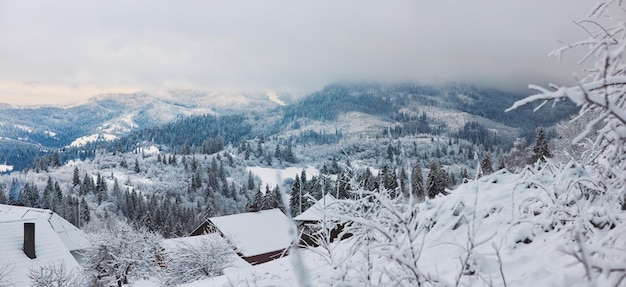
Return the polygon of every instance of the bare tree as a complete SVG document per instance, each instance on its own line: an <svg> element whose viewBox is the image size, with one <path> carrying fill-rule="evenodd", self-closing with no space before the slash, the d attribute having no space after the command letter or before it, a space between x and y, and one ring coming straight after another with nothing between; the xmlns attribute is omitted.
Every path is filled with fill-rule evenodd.
<svg viewBox="0 0 626 287"><path fill-rule="evenodd" d="M65 287L86 286L88 285L80 269L68 269L64 262L53 262L46 265L35 268L31 268L29 271L28 276L31 280L31 286L38 287L47 287L51 286L58 287Z"/></svg>
<svg viewBox="0 0 626 287"><path fill-rule="evenodd" d="M160 258L163 258L161 244L162 238L158 235L143 228L136 230L126 222L111 220L106 227L88 235L92 245L84 251L85 267L86 271L95 282L102 281L113 281L119 286L129 283L129 279L140 279L149 277L157 273L157 265Z"/></svg>
<svg viewBox="0 0 626 287"><path fill-rule="evenodd" d="M165 276L163 280L163 284L168 286L195 281L216 276L222 275L225 268L231 265L235 255L233 249L220 236L204 236L195 242L185 242L176 247L174 251L170 253L166 261Z"/></svg>

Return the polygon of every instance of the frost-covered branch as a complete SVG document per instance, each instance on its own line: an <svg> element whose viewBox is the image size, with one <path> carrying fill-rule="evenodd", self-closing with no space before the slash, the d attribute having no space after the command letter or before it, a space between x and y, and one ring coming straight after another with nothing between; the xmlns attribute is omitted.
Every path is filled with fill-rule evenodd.
<svg viewBox="0 0 626 287"><path fill-rule="evenodd" d="M158 235L143 228L136 230L126 222L119 222L112 219L105 229L89 234L91 246L83 252L85 262L84 267L95 283L101 281L111 281L115 282L120 286L123 284L128 284L129 280L147 278L156 274L158 270L158 263L163 257L161 244L162 238Z"/></svg>
<svg viewBox="0 0 626 287"><path fill-rule="evenodd" d="M51 286L58 287L67 287L86 286L88 285L80 269L68 269L64 262L54 262L49 264L35 268L31 268L28 275L31 281L31 286L36 287L47 287Z"/></svg>
<svg viewBox="0 0 626 287"><path fill-rule="evenodd" d="M205 236L195 242L189 243L185 242L176 247L174 251L170 253L165 263L165 277L162 283L167 286L195 281L216 276L222 275L224 268L228 267L232 263L234 255L230 246L220 237L209 237Z"/></svg>
<svg viewBox="0 0 626 287"><path fill-rule="evenodd" d="M587 113L593 113L593 118L589 119L586 127L572 142L578 142L589 136L594 136L593 143L591 147L591 156L594 165L614 192L622 195L626 194L626 130L626 66L624 62L624 55L626 51L626 23L623 19L626 13L622 1L608 0L602 0L593 9L589 17L576 23L590 35L588 39L563 47L551 53L560 57L566 50L586 48L588 52L581 58L580 63L592 58L595 60L593 68L585 71L586 76L579 80L577 85L571 86L562 86L552 85L548 88L532 85L528 87L537 93L513 104L508 111L533 102L540 102L570 100L581 107L580 113L581 117Z"/></svg>

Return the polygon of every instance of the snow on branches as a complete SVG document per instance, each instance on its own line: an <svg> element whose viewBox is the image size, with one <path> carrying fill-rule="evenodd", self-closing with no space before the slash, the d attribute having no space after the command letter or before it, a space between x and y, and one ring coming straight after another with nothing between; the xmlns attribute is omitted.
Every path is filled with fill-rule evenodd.
<svg viewBox="0 0 626 287"><path fill-rule="evenodd" d="M585 130L574 139L574 143L581 141L592 133L596 124L601 126L591 148L593 163L608 184L617 192L621 193L623 197L626 192L626 66L623 59L626 49L626 24L623 20L626 12L621 1L605 0L595 6L588 18L576 23L590 36L585 40L565 46L550 53L560 59L563 53L572 49L587 49L587 53L580 59L579 65L591 58L595 58L594 67L584 71L586 76L578 80L578 85L569 87L551 84L549 89L534 85L528 87L538 93L516 102L508 111L529 103L537 101L543 101L537 108L541 108L547 102L569 99L581 107L580 116L593 112L598 114L588 122Z"/></svg>
<svg viewBox="0 0 626 287"><path fill-rule="evenodd" d="M110 218L110 222L103 223L97 230L89 235L91 246L85 250L83 254L85 262L84 266L88 274L92 279L94 283L101 282L113 282L120 287L124 284L128 284L129 279L142 279L150 277L158 273L158 261L163 259L161 243L162 238L158 235L143 228L136 230L126 222L118 221Z"/></svg>
<svg viewBox="0 0 626 287"><path fill-rule="evenodd" d="M235 255L232 249L224 239L214 233L209 235L197 236L197 240L181 242L179 245L175 246L168 256L165 262L165 275L162 281L165 286L172 286L178 284L190 282L221 275L223 274L223 270L231 265Z"/></svg>

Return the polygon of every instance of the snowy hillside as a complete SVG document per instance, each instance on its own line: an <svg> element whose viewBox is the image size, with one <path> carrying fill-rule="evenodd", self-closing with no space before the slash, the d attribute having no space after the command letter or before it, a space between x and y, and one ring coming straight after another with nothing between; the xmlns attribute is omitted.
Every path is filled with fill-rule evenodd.
<svg viewBox="0 0 626 287"><path fill-rule="evenodd" d="M512 174L505 170L462 185L450 194L409 207L398 201L375 197L382 207L372 215L361 214L353 208L358 203L346 201L327 208L328 224L336 220L352 222L353 227L347 230L355 233L352 238L314 248L298 250L306 268L301 270L293 266L294 258L286 258L259 266L229 270L225 275L186 285L194 286L294 286L305 277L311 286L436 286L586 286L584 261L597 277L597 286L624 286L624 268L626 264L626 241L622 240L626 233L625 215L609 194L593 193L599 187L588 184L592 182L588 171L573 163L557 168L551 164L527 168L522 174ZM583 183L582 189L566 189L567 184ZM369 243L362 240L365 235L358 232L368 232ZM395 224L389 226L392 217ZM377 217L384 214L391 217Z"/></svg>
<svg viewBox="0 0 626 287"><path fill-rule="evenodd" d="M156 126L178 119L196 115L217 115L224 111L233 111L258 110L277 106L278 105L262 93L256 94L246 94L216 91L210 92L187 90L173 90L165 92L123 94L106 94L94 96L85 102L63 107L55 107L49 106L21 108L3 105L0 117L0 137L56 148L67 146L78 146L82 143L96 139L110 140L125 134L134 129Z"/></svg>

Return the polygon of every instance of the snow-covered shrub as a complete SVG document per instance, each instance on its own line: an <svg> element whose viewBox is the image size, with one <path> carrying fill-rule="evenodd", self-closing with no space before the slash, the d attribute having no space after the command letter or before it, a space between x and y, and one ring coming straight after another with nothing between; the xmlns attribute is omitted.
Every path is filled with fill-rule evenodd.
<svg viewBox="0 0 626 287"><path fill-rule="evenodd" d="M86 269L87 275L94 283L99 282L115 282L119 287L123 284L128 284L129 280L147 278L154 275L158 272L158 265L163 259L161 243L162 237L143 228L137 230L127 223L113 219L110 219L106 224L102 224L100 228L88 234L91 245L83 252L85 262L83 267Z"/></svg>
<svg viewBox="0 0 626 287"><path fill-rule="evenodd" d="M162 281L165 286L170 286L200 280L206 278L222 275L224 269L232 264L234 254L233 250L224 239L218 236L203 236L199 240L192 242L184 242L177 246L167 257L164 270L165 274Z"/></svg>
<svg viewBox="0 0 626 287"><path fill-rule="evenodd" d="M626 281L626 230L625 215L616 199L615 193L610 191L603 178L590 168L577 164L574 160L566 164L552 165L548 162L544 166L528 167L529 172L518 181L515 194L526 193L523 199L517 201L514 215L515 223L524 224L528 227L521 234L519 228L511 228L511 238L530 238L537 232L556 232L562 234L565 240L562 251L574 257L584 268L588 286L622 286ZM532 189L542 191L531 196L526 196Z"/></svg>
<svg viewBox="0 0 626 287"><path fill-rule="evenodd" d="M329 232L329 221L334 227L338 220L344 228L340 237L348 237L350 252L335 252L325 239L330 240L330 236L322 236L318 237L322 247L328 252L327 259L330 260L336 273L330 277L334 279L348 280L359 286L419 286L433 280L437 276L425 272L419 267L418 263L423 246L424 236L433 223L428 221L422 221L416 216L419 210L412 196L409 201L403 197L393 196L393 192L383 189L379 191L372 192L361 190L356 191L359 199L338 201L334 206L326 211L327 220L320 222L319 230ZM349 258L340 258L347 255Z"/></svg>
<svg viewBox="0 0 626 287"><path fill-rule="evenodd" d="M551 150L554 151L554 159L562 163L566 163L573 159L574 160L582 163L591 161L590 151L593 144L592 139L597 137L597 129L592 129L587 137L576 143L571 142L580 134L585 131L586 126L590 121L598 116L598 111L591 110L584 114L557 123L556 128L557 137L551 140Z"/></svg>
<svg viewBox="0 0 626 287"><path fill-rule="evenodd" d="M88 285L80 269L68 269L64 262L53 262L46 265L35 268L31 268L29 271L28 276L31 280L31 286L36 287L73 287L88 286Z"/></svg>

